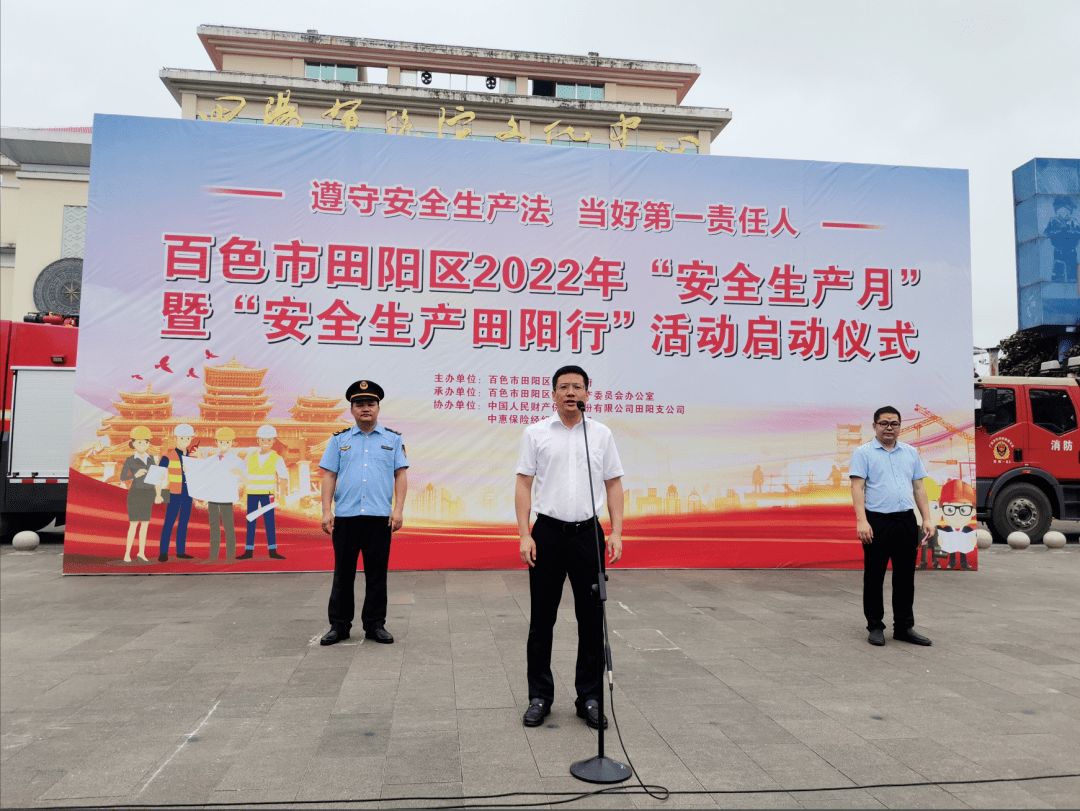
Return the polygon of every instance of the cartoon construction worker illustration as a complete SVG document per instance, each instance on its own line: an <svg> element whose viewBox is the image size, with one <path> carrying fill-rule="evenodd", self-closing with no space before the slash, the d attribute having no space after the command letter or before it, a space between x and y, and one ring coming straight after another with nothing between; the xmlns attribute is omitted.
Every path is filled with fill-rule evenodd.
<svg viewBox="0 0 1080 811"><path fill-rule="evenodd" d="M276 494L279 479L284 481L287 495L289 481L287 468L283 459L274 449L277 433L272 425L262 425L256 432L259 447L257 452L250 453L247 458L247 506L246 549L237 559L249 559L253 557L257 519L262 515L265 528L269 558L279 560L286 559L276 550L275 521Z"/></svg>
<svg viewBox="0 0 1080 811"><path fill-rule="evenodd" d="M176 556L180 559L193 559L192 555L186 554L186 534L193 501L188 491L187 478L184 469L184 459L195 455L198 446L192 448L195 432L191 425L179 423L174 430L174 447L164 452L157 465L167 469L166 479L156 485L155 503L162 503L162 490L167 488L169 496L168 505L160 539L158 561L166 563L174 524L176 525Z"/></svg>
<svg viewBox="0 0 1080 811"><path fill-rule="evenodd" d="M235 532L233 506L239 499L239 486L248 482L243 467L244 463L232 449L236 436L233 428L223 427L215 432L216 452L205 457L207 485L199 493L206 500L210 532L209 560L218 560L221 531L223 525L226 542L224 562L231 563L235 555Z"/></svg>
<svg viewBox="0 0 1080 811"><path fill-rule="evenodd" d="M148 451L153 435L147 426L136 426L130 432L129 446L134 450L134 454L125 460L120 475L121 482L129 483L127 497L127 509L129 524L124 561L131 562L131 551L137 529L139 534L139 545L137 557L140 561L149 562L145 555L146 539L156 495L155 488L146 482L145 478L149 468L157 464L157 460Z"/></svg>
<svg viewBox="0 0 1080 811"><path fill-rule="evenodd" d="M976 494L972 486L960 480L949 480L942 486L940 498L942 516L938 534L941 548L948 555L947 568L953 568L955 557L959 557L959 568L972 569L967 560L967 555L976 548L976 523L975 504Z"/></svg>
<svg viewBox="0 0 1080 811"><path fill-rule="evenodd" d="M917 568L925 570L929 565L936 569L942 569L938 559L946 556L941 550L938 534L936 533L929 538L922 540L918 555L919 562ZM931 478L927 477L923 479L925 490L928 498L930 513L934 526L940 527L942 514L940 504L941 486Z"/></svg>

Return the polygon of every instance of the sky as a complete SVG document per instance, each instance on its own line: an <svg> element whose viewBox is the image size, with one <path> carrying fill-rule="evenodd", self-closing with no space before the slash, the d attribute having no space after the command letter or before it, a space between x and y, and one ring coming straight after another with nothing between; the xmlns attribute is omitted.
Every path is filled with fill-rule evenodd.
<svg viewBox="0 0 1080 811"><path fill-rule="evenodd" d="M994 346L1017 329L1011 171L1035 157L1080 158L1080 70L1076 69L1080 6L1075 0L875 3L840 0L749 2L745 0L623 0L611 3L553 0L537 4L468 0L388 0L308 5L304 2L193 0L183 2L38 0L0 3L0 123L5 127L90 126L95 112L179 118L179 108L158 77L160 68L214 69L195 32L199 24L221 25L479 47L692 63L702 72L683 104L730 109L733 120L712 144L711 154L720 155L960 168L970 172L973 341L976 347Z"/></svg>

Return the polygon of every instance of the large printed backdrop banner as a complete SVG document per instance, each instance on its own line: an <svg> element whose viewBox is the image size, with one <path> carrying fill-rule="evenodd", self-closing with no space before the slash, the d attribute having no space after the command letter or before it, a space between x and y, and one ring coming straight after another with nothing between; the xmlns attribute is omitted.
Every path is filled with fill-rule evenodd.
<svg viewBox="0 0 1080 811"><path fill-rule="evenodd" d="M516 461L523 427L552 415L551 373L562 364L580 364L591 376L590 414L612 428L625 469L625 567L849 567L861 565L847 478L851 450L872 438L872 411L882 403L897 406L904 419L903 439L921 450L934 503L963 495L973 480L968 174L958 170L596 150L114 116L96 117L64 568L67 573L115 573L331 570L333 549L320 527L320 458L330 436L351 425L344 392L355 379L373 379L387 391L379 421L403 434L409 462L405 527L395 535L390 566L399 569L520 567L513 501ZM281 474L276 492L256 499L251 474ZM185 483L165 466L186 444ZM175 438L179 425L191 426L194 440ZM279 558L267 554L272 530Z"/></svg>

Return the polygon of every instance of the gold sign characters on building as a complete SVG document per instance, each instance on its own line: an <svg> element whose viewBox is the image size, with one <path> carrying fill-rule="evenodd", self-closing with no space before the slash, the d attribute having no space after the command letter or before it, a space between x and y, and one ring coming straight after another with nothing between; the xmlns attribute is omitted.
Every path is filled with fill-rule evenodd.
<svg viewBox="0 0 1080 811"><path fill-rule="evenodd" d="M684 153L688 143L693 145L696 148L700 148L700 140L693 136L684 136L677 139L681 146L677 149L667 149L662 140L657 142L656 146L656 150L660 152L665 152L673 154L679 154Z"/></svg>
<svg viewBox="0 0 1080 811"><path fill-rule="evenodd" d="M298 112L296 105L290 103L291 89L277 94L276 104L274 97L268 97L264 117L264 124L282 126L287 126L295 121L298 126L303 127L303 121Z"/></svg>
<svg viewBox="0 0 1080 811"><path fill-rule="evenodd" d="M465 110L463 106L457 106L455 109L460 112L451 118L446 119L445 108L440 108L440 116L438 122L438 133L437 137L442 138L442 132L444 124L449 127L455 127L460 123L466 125L471 124L476 117L475 112ZM465 126L454 134L455 139L465 139L471 132L471 127Z"/></svg>
<svg viewBox="0 0 1080 811"><path fill-rule="evenodd" d="M287 90L274 97L268 97L263 120L264 124L282 126L293 124L302 128L304 123L296 105L290 102L291 91ZM347 131L355 129L361 124L357 111L363 100L358 99L343 101L335 98L335 104L319 116L333 121L339 120ZM445 108L440 108L437 137L442 138L444 126L452 129L463 124L454 133L454 139L467 139L473 130L469 126L476 118L476 113L457 105L457 115L447 118ZM215 99L219 104L209 113L196 113L201 120L229 122L237 118L246 105L246 98L238 96L223 96ZM618 149L625 149L628 132L640 128L641 117L620 115L619 121L611 124L610 140L618 144ZM423 136L421 132L414 133L407 109L389 112L385 129L387 134ZM563 137L572 142L591 142L591 131L578 136L570 124L559 132L560 119L544 127L547 145ZM512 115L506 124L510 129L494 134L499 141L518 140L519 144L529 141ZM656 142L656 151L674 154L684 153L688 144L700 149L700 139L689 135L678 138L679 149L668 149L662 140ZM235 106L228 108L219 102L235 102Z"/></svg>
<svg viewBox="0 0 1080 811"><path fill-rule="evenodd" d="M636 130L639 126L642 120L637 115L627 119L625 114L620 114L619 121L611 125L613 132L609 134L610 140L620 144L619 149L626 149L627 132L632 129Z"/></svg>
<svg viewBox="0 0 1080 811"><path fill-rule="evenodd" d="M386 128L386 134L409 135L412 133L412 125L410 122L407 109L402 109L400 116L397 110L390 113L387 119ZM395 134L393 122L396 117L401 126ZM417 136L423 136L418 131Z"/></svg>
<svg viewBox="0 0 1080 811"><path fill-rule="evenodd" d="M577 142L588 142L591 138L591 133L587 130L584 135L580 137L575 135L573 126L568 126L561 132L556 133L555 130L562 121L558 120L544 128L544 132L548 135L546 141L547 145L551 145L552 141L566 135L570 141Z"/></svg>
<svg viewBox="0 0 1080 811"><path fill-rule="evenodd" d="M219 102L213 110L208 115L203 113L198 113L199 118L205 121L216 121L227 122L232 120L239 115L246 105L246 99L238 96L217 97L215 101ZM230 101L237 103L232 109L228 109L221 104L219 104L224 101Z"/></svg>
<svg viewBox="0 0 1080 811"><path fill-rule="evenodd" d="M320 118L328 118L332 121L337 119L340 114L340 119L347 131L350 131L358 126L360 122L359 117L356 111L363 101L359 99L343 102L335 98L335 103L332 107L321 114Z"/></svg>
<svg viewBox="0 0 1080 811"><path fill-rule="evenodd" d="M516 138L521 143L526 142L526 136L520 132L519 126L514 116L511 116L507 123L510 129L502 132L496 133L495 137L501 141L505 141Z"/></svg>

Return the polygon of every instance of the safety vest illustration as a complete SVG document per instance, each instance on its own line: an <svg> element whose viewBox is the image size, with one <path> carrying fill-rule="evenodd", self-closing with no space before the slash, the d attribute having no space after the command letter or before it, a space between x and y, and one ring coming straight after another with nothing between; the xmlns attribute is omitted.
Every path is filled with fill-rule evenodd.
<svg viewBox="0 0 1080 811"><path fill-rule="evenodd" d="M254 495L275 494L277 487L276 463L281 457L272 450L263 464L259 465L259 454L253 451L247 458L248 477L247 494Z"/></svg>
<svg viewBox="0 0 1080 811"><path fill-rule="evenodd" d="M176 449L170 449L162 455L169 459L167 472L168 478L168 489L171 494L181 494L183 487L183 471L182 464L178 455Z"/></svg>

